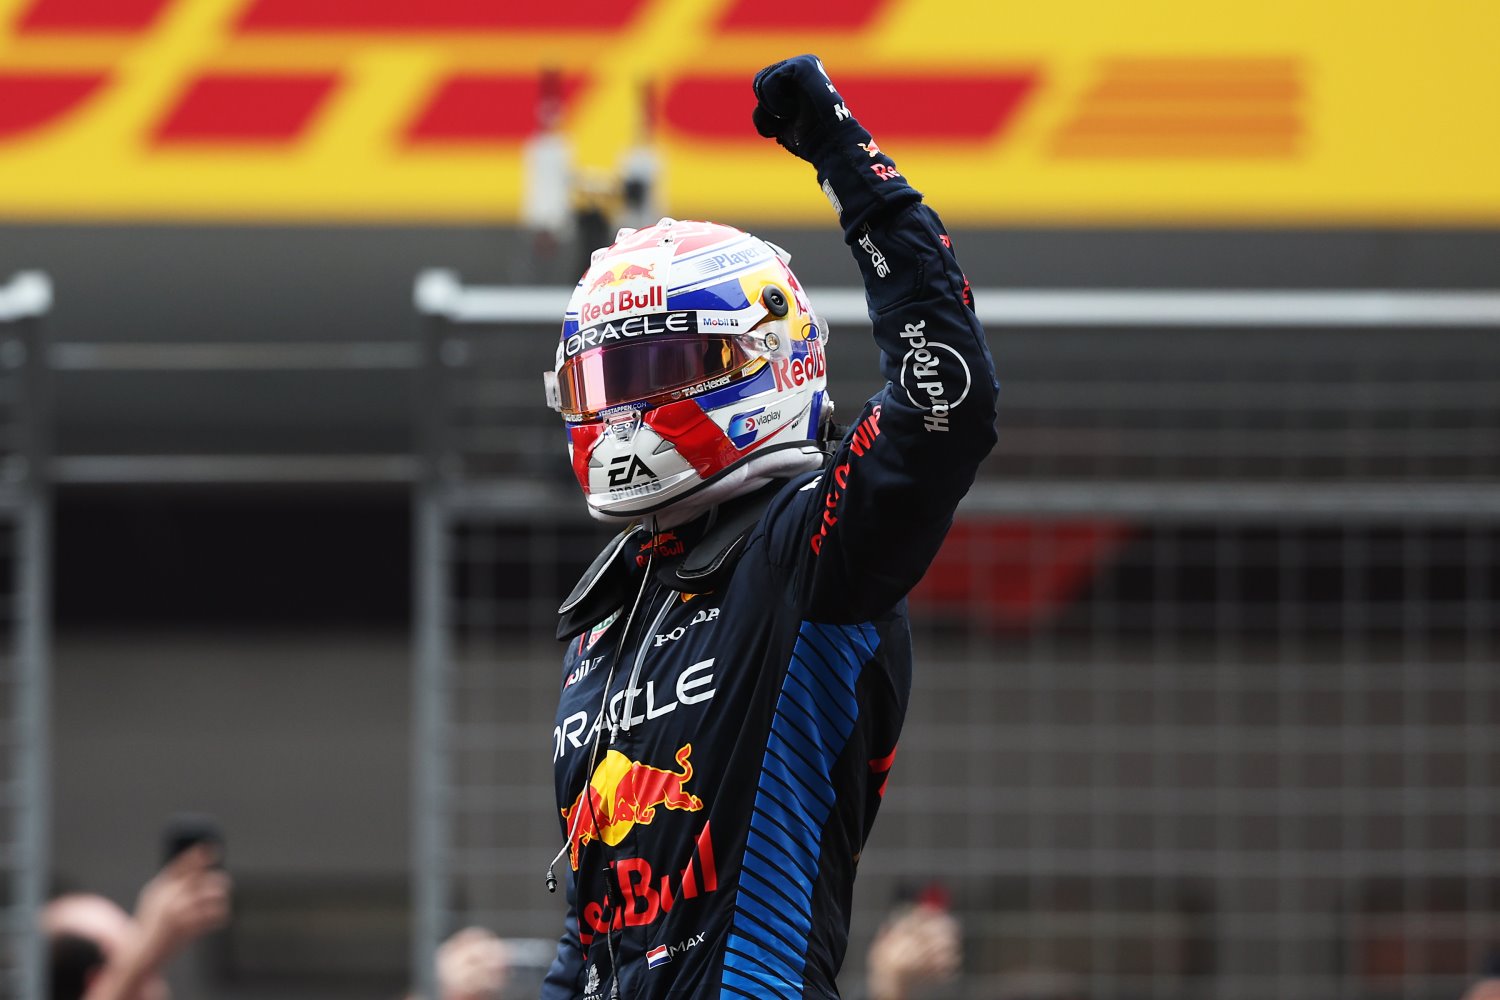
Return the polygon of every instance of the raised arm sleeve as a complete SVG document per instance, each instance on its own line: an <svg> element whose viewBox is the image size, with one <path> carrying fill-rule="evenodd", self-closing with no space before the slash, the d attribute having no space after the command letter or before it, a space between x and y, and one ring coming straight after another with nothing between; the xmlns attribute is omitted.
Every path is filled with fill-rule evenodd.
<svg viewBox="0 0 1500 1000"><path fill-rule="evenodd" d="M811 500L805 549L798 558L804 604L816 620L862 621L893 606L920 580L944 540L957 505L971 487L979 465L994 446L997 386L993 361L971 303L971 293L937 214L919 203L865 226L850 245L862 271L885 388L867 403L840 444L831 465L803 502Z"/></svg>

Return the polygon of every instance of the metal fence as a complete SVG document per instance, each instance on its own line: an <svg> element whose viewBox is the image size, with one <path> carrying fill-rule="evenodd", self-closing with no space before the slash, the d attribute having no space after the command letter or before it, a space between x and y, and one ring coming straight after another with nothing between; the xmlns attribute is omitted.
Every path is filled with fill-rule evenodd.
<svg viewBox="0 0 1500 1000"><path fill-rule="evenodd" d="M44 975L35 915L43 896L48 867L47 822L50 801L47 781L48 707L48 545L50 506L45 476L49 408L47 370L40 326L51 305L51 285L43 274L24 271L0 286L0 564L5 568L0 575L0 699L0 993L23 1000L41 1000Z"/></svg>
<svg viewBox="0 0 1500 1000"><path fill-rule="evenodd" d="M865 946L887 910L930 882L944 886L965 928L965 979L940 995L1117 998L1456 998L1500 941L1500 679L1496 668L1500 552L1500 297L1479 294L978 292L1002 378L1001 438L936 565L912 599L917 661L912 707L882 815L862 862L845 984L861 981ZM555 933L561 903L541 883L558 838L548 762L559 650L549 641L555 605L602 539L584 515L536 375L550 363L560 291L474 289L431 273L417 283L430 360L418 540L417 799L418 969L443 933L471 920L526 938ZM857 293L812 294L832 323L831 393L851 413L878 379Z"/></svg>

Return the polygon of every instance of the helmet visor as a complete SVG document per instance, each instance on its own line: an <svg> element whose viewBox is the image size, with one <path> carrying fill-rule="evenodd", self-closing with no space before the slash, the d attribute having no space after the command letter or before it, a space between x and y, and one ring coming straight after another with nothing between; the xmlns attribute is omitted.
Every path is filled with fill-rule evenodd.
<svg viewBox="0 0 1500 1000"><path fill-rule="evenodd" d="M747 351L737 336L693 334L662 334L602 345L569 358L556 373L562 412L587 417L613 406L652 399L692 389L691 396L718 386L705 384L726 376L731 377L759 357Z"/></svg>

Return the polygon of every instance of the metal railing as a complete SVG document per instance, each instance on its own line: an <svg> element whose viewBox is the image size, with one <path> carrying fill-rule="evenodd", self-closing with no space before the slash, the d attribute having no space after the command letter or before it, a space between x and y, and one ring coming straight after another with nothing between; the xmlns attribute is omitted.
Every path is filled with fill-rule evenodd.
<svg viewBox="0 0 1500 1000"><path fill-rule="evenodd" d="M979 290L975 295L1002 377L1001 442L962 507L953 539L912 601L919 662L901 760L861 874L861 900L880 899L913 882L947 880L968 932L970 964L956 997L1009 988L1028 969L1092 997L1452 997L1486 936L1500 938L1500 862L1493 853L1492 732L1500 717L1492 587L1500 572L1500 301L1495 292ZM414 302L426 325L427 390L418 502L414 862L419 906L413 962L427 968L439 938L464 920L527 936L557 925L557 903L540 890L540 868L556 848L545 734L555 701L552 607L597 544L566 465L558 421L542 407L537 373L549 366L566 289L474 287L440 270L418 276ZM859 401L879 382L867 340L864 296L854 289L809 293L834 332L828 367L833 398ZM881 914L863 909L856 918L846 976L859 979L859 956Z"/></svg>

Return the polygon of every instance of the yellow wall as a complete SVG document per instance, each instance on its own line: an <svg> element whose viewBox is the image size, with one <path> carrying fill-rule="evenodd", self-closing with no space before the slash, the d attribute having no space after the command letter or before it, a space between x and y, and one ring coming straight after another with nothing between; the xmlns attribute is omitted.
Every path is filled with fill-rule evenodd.
<svg viewBox="0 0 1500 1000"><path fill-rule="evenodd" d="M609 169L629 146L636 129L638 81L653 79L666 104L685 95L673 86L688 76L745 80L764 62L801 51L818 51L835 79L883 77L884 94L862 78L870 122L882 111L891 128L875 137L953 222L1500 224L1500 3L1483 0L1259 0L1224 4L1191 0L869 0L870 20L853 30L729 30L722 21L734 0L645 0L623 29L246 32L235 29L252 0L173 0L151 24L137 31L27 28L25 19L39 0L0 0L0 95L6 78L108 73L85 100L34 127L5 129L6 111L0 106L0 216L13 219L515 220L522 190L519 142L409 143L402 135L444 81L457 72L533 74L545 66L586 77L564 119L582 166ZM805 167L750 133L747 97L723 110L743 122L743 136L711 139L667 121L661 130L670 212L751 222L825 221L830 213ZM158 135L185 91L202 74L332 74L337 81L292 140L163 142ZM924 136L920 117L899 107L911 81L952 74L1030 80L1013 110L976 135ZM849 87L849 104L861 116L860 91Z"/></svg>

